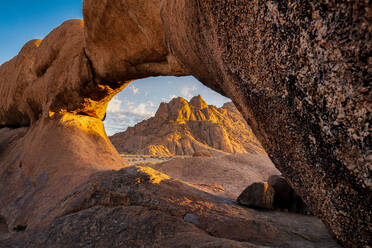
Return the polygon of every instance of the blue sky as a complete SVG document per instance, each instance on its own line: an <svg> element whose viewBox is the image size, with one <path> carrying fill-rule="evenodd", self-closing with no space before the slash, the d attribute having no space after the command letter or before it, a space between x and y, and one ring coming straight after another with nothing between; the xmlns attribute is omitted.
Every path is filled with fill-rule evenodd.
<svg viewBox="0 0 372 248"><path fill-rule="evenodd" d="M45 37L51 30L58 26L64 21L70 19L82 19L82 0L0 0L0 29L2 36L0 40L0 64L1 64L15 56L26 42L32 39Z"/></svg>
<svg viewBox="0 0 372 248"><path fill-rule="evenodd" d="M168 102L174 97L181 96L189 100L192 96L200 94L205 99L207 103L219 106L230 100L222 96L206 87L193 77L155 77L135 81L116 96L110 103L107 112L107 117L105 123L106 132L111 135L117 132L126 130L127 126L132 126L138 122L153 116L161 102ZM0 0L0 32L3 36L0 40L0 64L4 63L16 55L27 41L38 38L43 38L53 29L68 19L82 19L82 0Z"/></svg>

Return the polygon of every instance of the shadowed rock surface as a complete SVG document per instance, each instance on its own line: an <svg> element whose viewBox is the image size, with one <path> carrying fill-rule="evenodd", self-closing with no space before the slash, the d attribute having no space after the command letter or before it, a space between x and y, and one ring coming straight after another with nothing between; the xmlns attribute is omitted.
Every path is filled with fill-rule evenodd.
<svg viewBox="0 0 372 248"><path fill-rule="evenodd" d="M131 154L144 154L161 156L180 155L192 155L196 152L203 151L208 151L213 154L236 153L251 153L266 154L244 119L232 103L226 103L220 108L207 104L200 95L192 98L189 102L182 97L174 98L168 103L161 103L154 117L150 118L139 123L133 127L129 127L125 132L115 134L109 138L113 144L120 153Z"/></svg>
<svg viewBox="0 0 372 248"><path fill-rule="evenodd" d="M9 232L8 231L8 227L6 219L2 216L0 216L0 234L5 233Z"/></svg>
<svg viewBox="0 0 372 248"><path fill-rule="evenodd" d="M257 182L250 185L241 193L237 199L237 201L239 204L253 208L264 209L273 209L273 206L275 190L269 185L265 182Z"/></svg>
<svg viewBox="0 0 372 248"><path fill-rule="evenodd" d="M268 178L267 182L275 191L273 205L274 208L278 209L287 210L291 212L299 213L304 214L311 214L308 209L306 205L303 201L291 187L283 177L279 175L273 175Z"/></svg>
<svg viewBox="0 0 372 248"><path fill-rule="evenodd" d="M0 67L0 125L7 127L30 126L23 137L12 141L0 152L0 180L1 215L5 216L10 227L29 224L27 230L53 222L58 215L47 210L65 197L67 193L98 170L118 169L122 165L121 159L104 133L102 122L108 101L132 80L155 75L193 75L206 85L232 99L277 167L314 213L319 216L345 246L361 247L369 245L372 230L372 216L371 141L370 129L371 113L371 73L369 67L372 42L371 33L371 9L368 1L212 1L166 0L142 1L84 0L84 22L76 20L68 21L54 30L43 40L29 41L15 58ZM26 234L9 234L13 243L29 238L30 245L38 243ZM57 238L56 232L46 236Z"/></svg>

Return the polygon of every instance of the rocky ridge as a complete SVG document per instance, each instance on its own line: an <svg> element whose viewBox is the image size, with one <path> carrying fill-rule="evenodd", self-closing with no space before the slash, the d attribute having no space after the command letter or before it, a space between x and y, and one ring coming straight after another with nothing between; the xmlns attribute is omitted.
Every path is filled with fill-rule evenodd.
<svg viewBox="0 0 372 248"><path fill-rule="evenodd" d="M124 132L113 135L109 138L113 144L120 153L133 154L143 154L163 156L169 155L192 155L196 152L203 151L209 151L213 154L236 153L256 153L265 154L263 149L244 119L235 107L232 102L225 104L220 108L207 104L200 95L192 98L189 102L182 97L174 98L168 103L161 103L154 117L136 124L134 127L130 127Z"/></svg>

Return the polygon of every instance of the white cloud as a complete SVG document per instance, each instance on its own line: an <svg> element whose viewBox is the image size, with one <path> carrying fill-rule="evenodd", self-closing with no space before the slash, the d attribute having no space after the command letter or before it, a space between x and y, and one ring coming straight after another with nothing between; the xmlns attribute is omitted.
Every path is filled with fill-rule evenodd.
<svg viewBox="0 0 372 248"><path fill-rule="evenodd" d="M133 85L132 85L129 87L134 95L137 95L139 93L139 89L137 88Z"/></svg>
<svg viewBox="0 0 372 248"><path fill-rule="evenodd" d="M131 109L133 108L134 102L128 101L130 100L125 100L125 102L126 108Z"/></svg>
<svg viewBox="0 0 372 248"><path fill-rule="evenodd" d="M155 107L155 105L152 101L148 101L147 104L151 107Z"/></svg>
<svg viewBox="0 0 372 248"><path fill-rule="evenodd" d="M184 97L191 98L194 94L193 92L197 90L197 87L196 86L192 86L190 87L185 87L181 89L181 93Z"/></svg>
<svg viewBox="0 0 372 248"><path fill-rule="evenodd" d="M135 103L128 100L126 100L125 103L125 108L123 109L123 113L124 113L141 117L150 117L155 114L155 109L154 111L155 105L152 101L148 101L144 103L135 104Z"/></svg>
<svg viewBox="0 0 372 248"><path fill-rule="evenodd" d="M113 119L118 120L120 119L131 118L127 116L134 116L142 118L148 118L155 114L155 106L154 102L150 101L144 102L146 103L141 103L137 104L131 101L127 100L125 100L123 106L122 105L122 101L115 97L109 103L107 108L107 112L109 112L113 117Z"/></svg>
<svg viewBox="0 0 372 248"><path fill-rule="evenodd" d="M110 101L107 111L109 113L104 123L108 135L112 135L118 132L122 132L126 130L128 126L133 126L137 123L144 120L149 118L155 114L156 109L156 105L151 101L146 102L137 104L137 103L127 100L122 101L116 98L115 98Z"/></svg>
<svg viewBox="0 0 372 248"><path fill-rule="evenodd" d="M154 111L149 110L148 108L148 104L146 103L142 103L138 105L133 109L131 110L132 114L139 115L137 116L149 117L154 114Z"/></svg>
<svg viewBox="0 0 372 248"><path fill-rule="evenodd" d="M121 105L122 101L115 97L109 102L107 109L107 112L112 113L119 113L123 110L121 110Z"/></svg>

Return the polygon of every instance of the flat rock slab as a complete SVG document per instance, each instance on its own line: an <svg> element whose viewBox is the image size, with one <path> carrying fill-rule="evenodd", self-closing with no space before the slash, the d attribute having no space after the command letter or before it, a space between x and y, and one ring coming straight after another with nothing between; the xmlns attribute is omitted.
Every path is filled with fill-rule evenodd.
<svg viewBox="0 0 372 248"><path fill-rule="evenodd" d="M134 247L259 247L263 246L276 247L339 247L318 218L278 212L263 212L245 208L235 204L218 201L214 196L189 186L181 181L176 181L161 173L149 168L132 166L118 171L107 171L94 174L88 181L83 183L71 192L59 205L58 217L51 223L45 226L20 232L0 235L0 247Z"/></svg>

